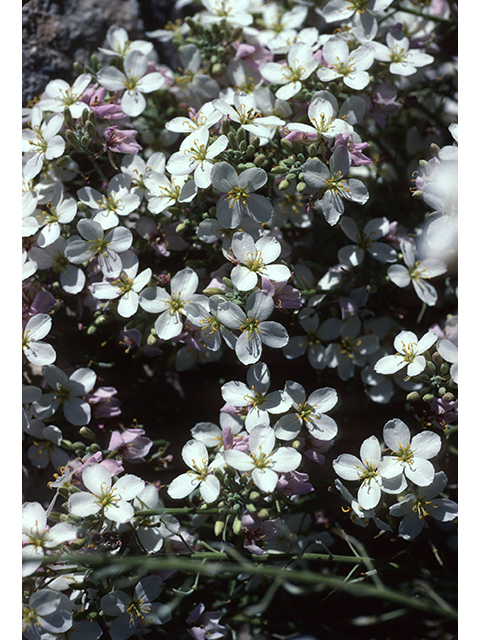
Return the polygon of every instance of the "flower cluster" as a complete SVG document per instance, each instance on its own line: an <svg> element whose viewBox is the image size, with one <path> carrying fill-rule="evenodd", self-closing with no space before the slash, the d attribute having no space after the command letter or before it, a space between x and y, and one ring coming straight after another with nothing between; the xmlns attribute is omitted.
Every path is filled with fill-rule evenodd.
<svg viewBox="0 0 480 640"><path fill-rule="evenodd" d="M170 637L240 638L239 620L255 633L285 634L265 612L280 585L292 597L318 581L314 590L358 588L375 573L368 595L385 596L375 569L351 579L360 562L371 562L377 540L365 529L371 519L397 555L404 541L427 539L427 529L452 532L457 516L454 478L458 414L457 217L458 142L454 59L441 53L444 25L457 25L453 2L419 3L407 0L331 0L325 2L242 0L202 0L189 17L132 41L124 28L113 24L89 65L76 63L73 81L52 80L38 99L24 110L22 226L22 427L27 480L46 472L50 495L29 487L23 507L24 636L30 640L128 638L163 632ZM341 564L355 545L351 523L365 527L364 543L374 550L352 556L352 573L341 574ZM199 417L216 393L223 399L217 424ZM452 613L447 594L434 600L442 620ZM430 611L431 601L420 601L412 581L412 606ZM312 572L311 562L327 558L335 568ZM332 448L357 446L360 454L329 453ZM176 63L166 63L166 44L176 51ZM194 593L197 599L185 608L181 601Z"/></svg>

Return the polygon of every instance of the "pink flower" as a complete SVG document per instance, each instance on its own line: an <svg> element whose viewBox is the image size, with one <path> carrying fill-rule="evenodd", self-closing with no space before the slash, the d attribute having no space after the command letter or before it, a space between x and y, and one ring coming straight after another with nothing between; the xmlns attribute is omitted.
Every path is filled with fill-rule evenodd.
<svg viewBox="0 0 480 640"><path fill-rule="evenodd" d="M123 432L115 431L112 433L108 448L111 452L116 450L119 456L131 463L138 463L145 462L144 456L147 455L151 448L153 443L149 438L143 437L145 433L144 429L135 428L127 429Z"/></svg>
<svg viewBox="0 0 480 640"><path fill-rule="evenodd" d="M128 154L136 154L143 148L134 139L137 133L137 130L119 130L117 126L114 125L104 130L105 150Z"/></svg>

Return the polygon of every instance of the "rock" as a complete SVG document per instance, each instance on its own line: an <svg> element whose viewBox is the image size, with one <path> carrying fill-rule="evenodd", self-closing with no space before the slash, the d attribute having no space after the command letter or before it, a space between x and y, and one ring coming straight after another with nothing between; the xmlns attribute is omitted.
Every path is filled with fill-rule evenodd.
<svg viewBox="0 0 480 640"><path fill-rule="evenodd" d="M144 32L162 28L169 22L179 17L172 0L28 0L22 8L23 106L27 106L29 102L42 93L47 83L53 79L60 78L70 82L74 81L73 62L89 63L91 55L103 44L108 27L114 24L126 28L131 39L148 39ZM162 61L166 61L166 52L159 43L153 41Z"/></svg>

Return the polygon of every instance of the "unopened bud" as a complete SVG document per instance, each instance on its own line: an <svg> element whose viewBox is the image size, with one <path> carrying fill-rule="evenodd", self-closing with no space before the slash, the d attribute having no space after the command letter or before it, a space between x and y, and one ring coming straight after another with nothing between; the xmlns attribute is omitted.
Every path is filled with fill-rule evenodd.
<svg viewBox="0 0 480 640"><path fill-rule="evenodd" d="M156 335L152 334L150 334L147 338L147 345L152 346L156 344L157 339Z"/></svg>
<svg viewBox="0 0 480 640"><path fill-rule="evenodd" d="M308 149L309 156L312 157L316 157L317 155L317 145L315 144L311 144Z"/></svg>
<svg viewBox="0 0 480 640"><path fill-rule="evenodd" d="M301 193L305 190L307 186L305 182L299 182L296 186L296 188L297 192Z"/></svg>
<svg viewBox="0 0 480 640"><path fill-rule="evenodd" d="M418 392L416 391L414 391L407 394L406 399L409 402L417 402L419 399L420 401L420 396Z"/></svg>
<svg viewBox="0 0 480 640"><path fill-rule="evenodd" d="M426 361L426 366L428 370L431 374L435 374L436 372L436 367L434 363L430 361Z"/></svg>
<svg viewBox="0 0 480 640"><path fill-rule="evenodd" d="M254 160L254 163L257 167L263 165L266 159L266 157L264 154L260 154L256 156Z"/></svg>
<svg viewBox="0 0 480 640"><path fill-rule="evenodd" d="M444 394L442 398L443 401L448 403L454 401L455 397L454 396L451 392L448 392Z"/></svg>
<svg viewBox="0 0 480 640"><path fill-rule="evenodd" d="M220 519L215 522L214 529L214 535L218 537L221 536L225 526L225 521Z"/></svg>
<svg viewBox="0 0 480 640"><path fill-rule="evenodd" d="M289 186L289 182L285 179L283 179L278 185L279 190L284 190L288 188Z"/></svg>
<svg viewBox="0 0 480 640"><path fill-rule="evenodd" d="M96 128L94 124L89 120L86 122L85 129L86 133L90 138L94 138L97 134Z"/></svg>
<svg viewBox="0 0 480 640"><path fill-rule="evenodd" d="M73 120L72 116L71 111L68 106L65 106L63 112L65 124L68 128L71 128L73 124Z"/></svg>
<svg viewBox="0 0 480 640"><path fill-rule="evenodd" d="M218 63L213 64L211 70L212 75L215 75L221 73L222 69L222 64L217 62Z"/></svg>
<svg viewBox="0 0 480 640"><path fill-rule="evenodd" d="M440 367L440 371L441 375L445 375L449 372L450 368L450 366L447 362L443 362Z"/></svg>
<svg viewBox="0 0 480 640"><path fill-rule="evenodd" d="M240 534L242 530L242 526L241 519L239 516L236 516L233 522L232 528L235 535L236 535Z"/></svg>
<svg viewBox="0 0 480 640"><path fill-rule="evenodd" d="M422 399L426 402L430 402L434 399L434 395L432 393L428 393L424 395L423 395Z"/></svg>
<svg viewBox="0 0 480 640"><path fill-rule="evenodd" d="M96 438L95 434L92 431L92 430L85 426L82 426L79 431L79 432L81 436L91 440L95 440Z"/></svg>
<svg viewBox="0 0 480 640"><path fill-rule="evenodd" d="M71 129L67 129L65 133L65 137L68 143L75 148L78 148L79 144L79 142L76 135L75 134Z"/></svg>
<svg viewBox="0 0 480 640"><path fill-rule="evenodd" d="M260 494L258 491L254 490L253 489L250 493L249 498L252 502L256 502L260 498Z"/></svg>
<svg viewBox="0 0 480 640"><path fill-rule="evenodd" d="M67 165L70 161L70 156L68 155L64 155L62 156L56 160L56 163L55 163L57 167L63 167Z"/></svg>
<svg viewBox="0 0 480 640"><path fill-rule="evenodd" d="M283 149L288 153L293 153L293 144L288 140L284 138L282 139L281 139L280 143Z"/></svg>

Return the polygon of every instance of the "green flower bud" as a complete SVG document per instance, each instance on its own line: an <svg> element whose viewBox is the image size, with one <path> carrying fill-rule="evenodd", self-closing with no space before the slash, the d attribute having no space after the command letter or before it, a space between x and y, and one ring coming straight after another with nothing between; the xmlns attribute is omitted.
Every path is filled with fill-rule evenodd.
<svg viewBox="0 0 480 640"><path fill-rule="evenodd" d="M297 192L301 193L305 190L307 186L305 182L299 182L296 186L296 188Z"/></svg>
<svg viewBox="0 0 480 640"><path fill-rule="evenodd" d="M90 136L86 135L82 135L80 142L82 147L86 148L90 145L91 141L91 140Z"/></svg>
<svg viewBox="0 0 480 640"><path fill-rule="evenodd" d="M225 526L225 521L221 519L220 519L215 522L214 529L214 535L218 537L221 536Z"/></svg>
<svg viewBox="0 0 480 640"><path fill-rule="evenodd" d="M440 371L441 375L445 375L449 372L450 368L450 367L449 363L445 362L443 362L440 367Z"/></svg>
<svg viewBox="0 0 480 640"><path fill-rule="evenodd" d="M97 134L97 132L94 124L89 120L86 123L85 128L86 132L89 137L93 139Z"/></svg>
<svg viewBox="0 0 480 640"><path fill-rule="evenodd" d="M259 500L260 498L260 493L257 491L256 490L252 490L250 493L249 498L252 502L255 502Z"/></svg>
<svg viewBox="0 0 480 640"><path fill-rule="evenodd" d="M217 62L212 66L211 71L212 75L216 75L222 72L222 64Z"/></svg>
<svg viewBox="0 0 480 640"><path fill-rule="evenodd" d="M234 535L238 535L240 534L242 530L242 525L240 516L236 516L233 523L232 527Z"/></svg>
<svg viewBox="0 0 480 640"><path fill-rule="evenodd" d="M285 179L281 181L278 186L279 190L284 190L288 188L289 184L289 182Z"/></svg>
<svg viewBox="0 0 480 640"><path fill-rule="evenodd" d="M284 138L282 138L280 142L281 145L284 150L288 153L293 153L294 148L292 143L288 140Z"/></svg>
<svg viewBox="0 0 480 640"><path fill-rule="evenodd" d="M157 339L156 335L151 334L147 337L147 341L146 341L149 346L154 346L157 340Z"/></svg>
<svg viewBox="0 0 480 640"><path fill-rule="evenodd" d="M71 113L71 111L68 106L65 106L63 112L65 124L68 128L72 128L73 124L73 119Z"/></svg>
<svg viewBox="0 0 480 640"><path fill-rule="evenodd" d="M295 139L293 143L294 154L295 153L298 157L298 155L303 153L303 147L301 143L298 139Z"/></svg>
<svg viewBox="0 0 480 640"><path fill-rule="evenodd" d="M416 391L414 391L407 394L406 399L409 402L417 402L419 399L420 401L420 394Z"/></svg>
<svg viewBox="0 0 480 640"><path fill-rule="evenodd" d="M451 402L455 400L455 399L454 395L450 392L447 392L443 395L442 400L445 402Z"/></svg>
<svg viewBox="0 0 480 640"><path fill-rule="evenodd" d="M318 156L317 155L317 145L314 143L313 143L309 146L308 151L310 158Z"/></svg>
<svg viewBox="0 0 480 640"><path fill-rule="evenodd" d="M97 327L93 325L92 325L87 328L87 335L89 335L90 336L95 334L97 330Z"/></svg>
<svg viewBox="0 0 480 640"><path fill-rule="evenodd" d="M65 133L65 137L68 143L75 148L79 148L79 142L77 137L74 132L70 129L67 129Z"/></svg>
<svg viewBox="0 0 480 640"><path fill-rule="evenodd" d="M426 364L427 370L432 374L436 374L436 367L434 363L430 361L427 361Z"/></svg>
<svg viewBox="0 0 480 640"><path fill-rule="evenodd" d="M256 513L257 508L256 507L253 503L248 503L246 506L247 511L250 513Z"/></svg>
<svg viewBox="0 0 480 640"><path fill-rule="evenodd" d="M426 402L430 402L434 399L434 395L431 393L427 393L421 398Z"/></svg>
<svg viewBox="0 0 480 640"><path fill-rule="evenodd" d="M96 440L96 437L92 430L90 429L86 426L82 426L79 430L79 434L88 439L92 440Z"/></svg>
<svg viewBox="0 0 480 640"><path fill-rule="evenodd" d="M71 159L69 155L64 155L62 156L56 160L56 163L55 163L57 167L63 167L67 165L70 161L70 159Z"/></svg>

